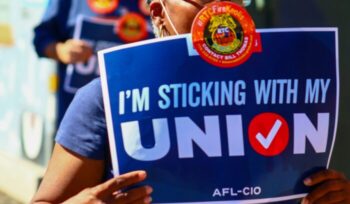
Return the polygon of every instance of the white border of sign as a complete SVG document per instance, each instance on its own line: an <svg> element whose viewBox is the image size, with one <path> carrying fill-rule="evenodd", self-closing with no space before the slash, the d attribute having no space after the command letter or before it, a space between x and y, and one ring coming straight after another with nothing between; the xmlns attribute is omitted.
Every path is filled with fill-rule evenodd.
<svg viewBox="0 0 350 204"><path fill-rule="evenodd" d="M108 130L108 137L109 141L112 160L113 172L115 175L119 175L119 170L116 150L113 123L110 104L107 102L110 101L108 90L106 70L104 58L104 54L133 47L150 44L162 41L165 41L177 39L188 38L191 34L181 34L183 35L173 36L163 38L147 40L143 41L114 47L99 51L98 56L101 77L101 81L103 96L108 100L104 100L104 104L106 115L106 119ZM336 136L338 120L339 104L339 69L338 32L338 28L333 27L331 28L285 28L263 29L257 29L258 34L259 33L290 32L308 32L312 31L325 32L334 32L335 36L336 62L336 75L337 79L336 108L335 122L333 138L332 144L327 164L327 168L329 167L330 161L334 146ZM273 202L284 201L301 198L307 195L305 194L298 194L296 195L280 197L261 199L244 200L228 201L217 201L199 202L177 203L166 203L169 204L200 204L198 203L207 204L234 204L238 203L242 204L263 203L269 203Z"/></svg>

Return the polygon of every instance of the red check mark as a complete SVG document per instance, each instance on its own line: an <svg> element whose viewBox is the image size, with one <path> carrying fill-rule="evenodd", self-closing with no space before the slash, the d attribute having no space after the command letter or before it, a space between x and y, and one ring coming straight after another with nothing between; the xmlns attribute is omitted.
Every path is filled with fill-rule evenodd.
<svg viewBox="0 0 350 204"><path fill-rule="evenodd" d="M259 132L256 136L256 138L261 144L265 149L268 149L270 146L272 142L276 136L282 124L283 123L279 120L276 120L272 128L266 137L262 134Z"/></svg>
<svg viewBox="0 0 350 204"><path fill-rule="evenodd" d="M289 130L288 125L285 119L281 116L275 113L261 113L253 118L249 125L248 133L249 137L249 141L253 149L258 153L265 156L275 156L283 152L287 146L289 141Z"/></svg>

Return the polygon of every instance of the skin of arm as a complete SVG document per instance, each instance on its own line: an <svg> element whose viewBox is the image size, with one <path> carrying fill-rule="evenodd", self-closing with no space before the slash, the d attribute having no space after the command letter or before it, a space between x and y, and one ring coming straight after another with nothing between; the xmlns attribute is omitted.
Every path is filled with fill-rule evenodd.
<svg viewBox="0 0 350 204"><path fill-rule="evenodd" d="M153 189L149 186L144 186L136 188L126 192L118 192L122 189L142 181L146 178L146 173L143 171L138 171L132 172L115 177L101 184L105 166L104 160L93 160L78 155L66 149L57 143L54 148L53 154L43 180L37 192L30 203L35 204L64 203L66 204L75 203L75 204L100 203L150 203L152 199L151 199L150 195Z"/></svg>

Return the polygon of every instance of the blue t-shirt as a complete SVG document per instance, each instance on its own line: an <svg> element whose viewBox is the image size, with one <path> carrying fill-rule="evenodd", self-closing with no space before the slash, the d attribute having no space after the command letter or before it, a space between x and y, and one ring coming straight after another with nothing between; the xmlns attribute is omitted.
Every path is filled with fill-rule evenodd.
<svg viewBox="0 0 350 204"><path fill-rule="evenodd" d="M94 80L79 90L75 96L64 117L57 132L56 142L66 148L82 156L87 158L106 161L106 171L104 177L106 179L113 177L108 143L107 130L104 110L102 92L100 80L99 78Z"/></svg>

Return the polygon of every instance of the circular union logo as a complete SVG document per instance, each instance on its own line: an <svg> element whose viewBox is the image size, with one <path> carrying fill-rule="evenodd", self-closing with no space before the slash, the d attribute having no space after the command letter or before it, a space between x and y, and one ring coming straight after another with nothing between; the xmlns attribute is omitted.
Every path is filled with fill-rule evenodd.
<svg viewBox="0 0 350 204"><path fill-rule="evenodd" d="M123 41L128 42L134 42L142 40L146 38L148 34L147 29L147 23L145 19L140 15L132 12L125 15L120 19L117 27L116 28L116 32Z"/></svg>
<svg viewBox="0 0 350 204"><path fill-rule="evenodd" d="M92 11L94 11L94 12L102 15L109 14L115 11L117 8L119 4L119 0L88 0L88 4Z"/></svg>
<svg viewBox="0 0 350 204"><path fill-rule="evenodd" d="M205 6L197 15L192 25L192 38L194 47L202 58L209 63L219 67L227 68L231 68L239 65L246 61L251 55L254 49L254 43L256 34L255 31L255 25L252 19L246 10L237 4L230 2L215 2Z"/></svg>

